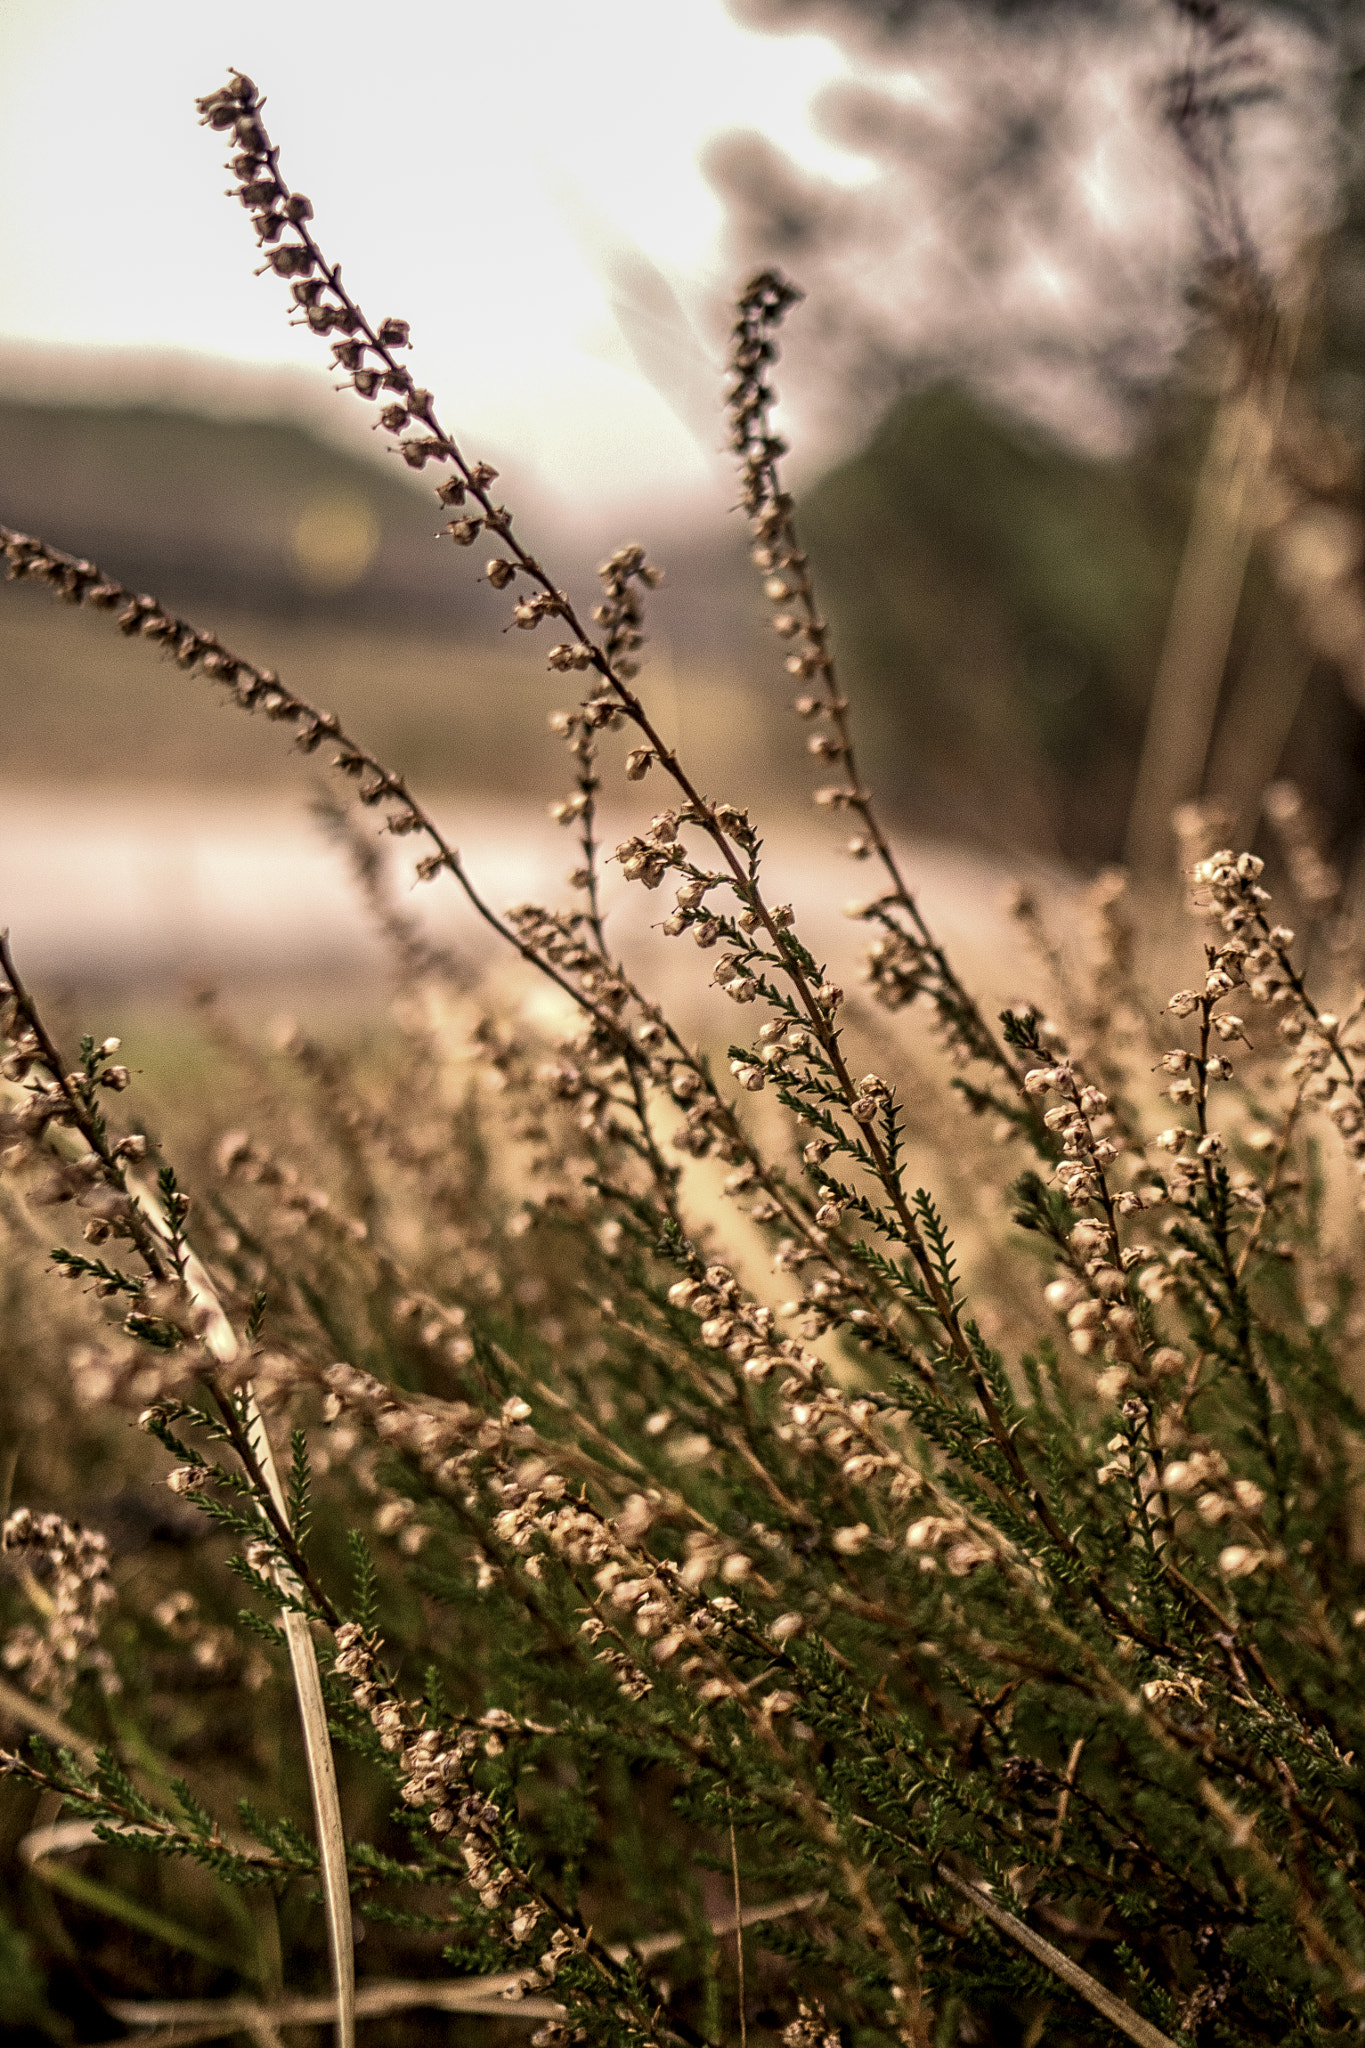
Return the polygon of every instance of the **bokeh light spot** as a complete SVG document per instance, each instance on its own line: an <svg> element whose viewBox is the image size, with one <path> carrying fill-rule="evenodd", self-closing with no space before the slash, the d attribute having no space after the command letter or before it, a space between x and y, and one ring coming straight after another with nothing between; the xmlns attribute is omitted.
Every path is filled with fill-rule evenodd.
<svg viewBox="0 0 1365 2048"><path fill-rule="evenodd" d="M333 591L346 588L358 581L375 556L379 539L379 524L372 509L364 499L356 494L331 493L310 499L298 517L291 532L294 555L305 580L314 588Z"/></svg>

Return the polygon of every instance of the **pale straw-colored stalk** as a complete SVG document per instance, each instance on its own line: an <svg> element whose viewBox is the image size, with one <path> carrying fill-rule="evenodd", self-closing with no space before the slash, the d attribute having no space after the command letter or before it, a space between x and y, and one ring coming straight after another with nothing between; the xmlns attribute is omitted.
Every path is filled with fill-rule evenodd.
<svg viewBox="0 0 1365 2048"><path fill-rule="evenodd" d="M335 1765L316 1650L307 1617L291 1604L280 1611L298 1706L316 1830L333 1987L332 2010L336 2048L356 2048L356 2004L353 1934L344 1831ZM188 1249L183 1263L186 1292L205 1317L202 1342L217 1364L230 1368L239 1357L240 1343L200 1260ZM255 1457L281 1521L288 1522L288 1505L265 1422L253 1393L247 1389L245 1422ZM132 1173L127 1174L129 1189L155 1230L164 1235L159 1206L152 1191ZM281 1593L291 1598L303 1590L287 1570L277 1566L273 1575Z"/></svg>

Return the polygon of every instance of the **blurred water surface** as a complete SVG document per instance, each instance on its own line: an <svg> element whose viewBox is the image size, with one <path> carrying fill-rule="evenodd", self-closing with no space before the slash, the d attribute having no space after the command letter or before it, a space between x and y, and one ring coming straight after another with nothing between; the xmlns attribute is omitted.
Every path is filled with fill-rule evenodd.
<svg viewBox="0 0 1365 2048"><path fill-rule="evenodd" d="M45 787L0 787L0 924L9 923L18 960L32 978L94 995L106 992L165 1000L205 983L276 1001L324 997L366 1010L382 1002L387 983L383 950L343 855L300 801L267 794L102 789L78 793L53 783ZM1002 1002L1034 978L1005 909L1009 874L983 856L912 841L900 849L925 911L969 973ZM468 796L434 805L439 825L458 846L474 881L495 911L529 900L566 907L573 899L564 877L576 854L575 839L526 803ZM804 936L853 987L864 928L845 917L845 904L874 885L868 870L841 856L837 828L786 813L765 841L765 873L773 899L793 901ZM653 930L673 906L667 885L652 894L622 882L608 861L603 884L613 940L629 963L648 965L650 989L729 1029L729 1006L707 991L715 956ZM515 963L447 880L411 890L397 877L394 898L476 973L510 973ZM601 821L606 849L646 820L610 812Z"/></svg>

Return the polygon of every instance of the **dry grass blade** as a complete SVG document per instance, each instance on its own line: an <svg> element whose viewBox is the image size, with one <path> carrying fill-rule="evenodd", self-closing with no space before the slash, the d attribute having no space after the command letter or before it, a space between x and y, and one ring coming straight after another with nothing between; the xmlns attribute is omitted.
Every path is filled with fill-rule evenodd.
<svg viewBox="0 0 1365 2048"><path fill-rule="evenodd" d="M292 1607L281 1612L299 1711L317 1835L334 1991L336 2048L355 2048L354 1940L340 1799L316 1651L305 1616ZM187 1291L206 1316L203 1338L206 1349L223 1365L231 1364L239 1351L236 1335L197 1256L185 1253L184 1276ZM288 1506L265 1423L254 1397L248 1391L246 1420L255 1457L279 1515L288 1521ZM161 1228L158 1206L149 1190L130 1173L128 1185L153 1227Z"/></svg>
<svg viewBox="0 0 1365 2048"><path fill-rule="evenodd" d="M993 1926L1051 1972L1141 2048L1177 2048L1175 2043L1108 1990L1103 1984L1008 1911L998 1905L985 1888L940 1865L935 1875L975 1907Z"/></svg>
<svg viewBox="0 0 1365 2048"><path fill-rule="evenodd" d="M326 1996L286 2000L269 2006L241 1999L193 2001L110 2001L107 2011L126 2026L158 2030L138 2034L139 2048L154 2048L157 2042L207 2041L267 2028L328 2025L336 2019L336 2000ZM549 1998L525 1997L515 2000L509 1995L518 1979L515 1972L445 1983L383 1982L360 1986L356 1994L356 2016L369 2021L417 2010L538 2022L559 2017L564 2007Z"/></svg>
<svg viewBox="0 0 1365 2048"><path fill-rule="evenodd" d="M171 2001L166 2000L108 2001L107 2011L126 2026L165 2029L165 2034L140 2035L140 2048L153 2048L160 2041L184 2043L222 2038L234 2032L290 2025L324 2024L335 2018L335 2000L323 1998L289 2000L268 2005L246 2000ZM558 2017L564 2008L552 1999L509 1996L521 1973L505 1973L444 1981L379 1981L357 1987L354 2010L359 2018L373 2019L415 2009L526 2020ZM737 1915L720 1915L708 1924L716 1937L814 1909L825 1901L824 1892L814 1892L745 1909ZM633 1956L646 1964L683 1946L688 1937L680 1932L646 1937L633 1944L617 1944L608 1951L614 1961L622 1962Z"/></svg>
<svg viewBox="0 0 1365 2048"><path fill-rule="evenodd" d="M59 1747L70 1750L84 1769L92 1770L97 1762L97 1753L94 1745L67 1725L60 1716L4 1679L0 1679L0 1716L31 1729Z"/></svg>
<svg viewBox="0 0 1365 2048"><path fill-rule="evenodd" d="M103 1823L104 1833L98 1831L96 1823L81 1818L36 1828L20 1838L15 1850L21 1862L27 1863L92 1847L112 1837L116 1839L122 1829ZM249 1862L266 1860L268 1853L250 1837L232 1830L220 1830L221 1837L236 1855ZM137 1834L135 1828L127 1831Z"/></svg>
<svg viewBox="0 0 1365 2048"><path fill-rule="evenodd" d="M737 1975L737 1993L740 2030L741 2048L747 2048L747 2025L743 1937L744 1923L737 1844L733 1820L730 1821L729 1834L735 1905L735 1922L734 1926Z"/></svg>
<svg viewBox="0 0 1365 2048"><path fill-rule="evenodd" d="M316 1651L305 1616L291 1608L281 1613L300 1715L317 1834L334 1987L335 2037L338 2048L354 2048L356 2016L353 1931L340 1798ZM249 1423L259 1461L279 1512L286 1513L286 1501L263 1420L253 1398L249 1405Z"/></svg>

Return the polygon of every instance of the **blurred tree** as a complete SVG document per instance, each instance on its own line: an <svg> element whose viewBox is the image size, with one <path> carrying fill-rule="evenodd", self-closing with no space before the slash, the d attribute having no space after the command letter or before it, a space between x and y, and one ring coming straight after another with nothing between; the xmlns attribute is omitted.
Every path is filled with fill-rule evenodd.
<svg viewBox="0 0 1365 2048"><path fill-rule="evenodd" d="M740 258L782 263L809 291L784 372L801 438L850 420L871 438L808 497L807 520L833 615L878 704L879 737L914 817L1093 860L1127 853L1148 868L1164 853L1172 804L1191 795L1220 796L1244 821L1256 784L1286 769L1304 778L1343 839L1359 826L1365 666L1365 543L1359 450L1365 431L1365 80L1360 6L1173 4L912 6L899 0L734 0L752 26L825 33L846 46L855 68L815 106L816 122L851 154L847 180L812 177L755 135L723 138L709 159Z"/></svg>
<svg viewBox="0 0 1365 2048"><path fill-rule="evenodd" d="M908 823L1049 850L1084 861L1114 853L1114 823L1122 817L1178 557L1179 497L1189 450L1167 444L1141 458L1096 461L986 411L958 388L944 384L898 403L863 452L829 474L803 502L803 527L846 662L866 697L878 755Z"/></svg>

